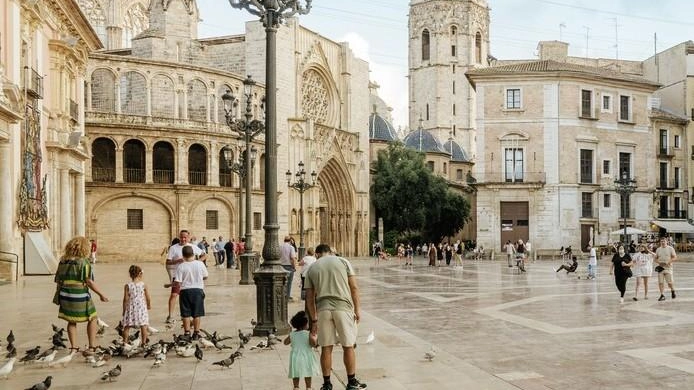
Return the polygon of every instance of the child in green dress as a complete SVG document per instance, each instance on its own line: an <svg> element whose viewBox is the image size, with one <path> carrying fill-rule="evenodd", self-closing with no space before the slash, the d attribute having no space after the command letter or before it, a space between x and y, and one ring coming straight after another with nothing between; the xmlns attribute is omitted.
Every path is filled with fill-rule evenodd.
<svg viewBox="0 0 694 390"><path fill-rule="evenodd" d="M317 346L317 341L316 336L311 336L309 330L309 319L305 311L300 311L291 318L290 323L294 329L284 341L285 346L291 344L291 349L289 363L289 373L288 377L292 378L294 389L298 390L300 385L300 378L304 378L307 390L311 390L312 376L320 376L319 364L317 357L312 348Z"/></svg>

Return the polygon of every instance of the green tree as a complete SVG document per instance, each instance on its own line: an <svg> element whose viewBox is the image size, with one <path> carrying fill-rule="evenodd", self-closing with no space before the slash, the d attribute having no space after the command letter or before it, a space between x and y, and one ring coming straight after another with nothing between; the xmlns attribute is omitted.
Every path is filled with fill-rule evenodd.
<svg viewBox="0 0 694 390"><path fill-rule="evenodd" d="M402 143L392 143L386 150L380 151L376 162L374 179L371 188L371 197L378 217L383 218L386 230L396 231L401 235L422 234L425 239L438 241L445 236L453 235L464 226L469 217L470 207L466 199L461 195L450 190L445 180L432 174L424 162L424 154L407 148Z"/></svg>

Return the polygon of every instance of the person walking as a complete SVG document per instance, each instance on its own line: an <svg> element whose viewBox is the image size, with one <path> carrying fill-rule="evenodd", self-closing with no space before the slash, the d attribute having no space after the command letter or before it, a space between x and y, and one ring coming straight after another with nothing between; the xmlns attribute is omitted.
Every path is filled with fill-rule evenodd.
<svg viewBox="0 0 694 390"><path fill-rule="evenodd" d="M660 242L660 246L656 249L655 256L655 262L659 265L655 268L658 273L658 279L660 295L658 300L661 301L665 300L664 291L664 283L667 282L671 292L672 299L676 298L673 279L673 267L672 263L677 260L677 256L673 247L668 244L668 239L665 237L661 237Z"/></svg>
<svg viewBox="0 0 694 390"><path fill-rule="evenodd" d="M214 248L214 249L216 253L217 261L217 265L223 267L225 260L225 249L224 247L226 243L223 241L223 237L219 236L216 244Z"/></svg>
<svg viewBox="0 0 694 390"><path fill-rule="evenodd" d="M464 252L464 248L462 244L463 243L461 243L457 245L457 246L454 257L455 259L455 267L463 267L463 260L462 260Z"/></svg>
<svg viewBox="0 0 694 390"><path fill-rule="evenodd" d="M597 261L597 253L595 248L590 244L588 244L587 249L589 253L588 270L588 279L595 279L596 275Z"/></svg>
<svg viewBox="0 0 694 390"><path fill-rule="evenodd" d="M206 267L199 261L195 260L193 245L182 247L182 255L184 262L179 265L175 274L173 283L180 292L179 301L180 314L183 322L184 335L190 336L191 326L193 330L192 340L198 340L201 327L201 317L205 317L204 298L205 300L204 286L204 282L208 277L208 272Z"/></svg>
<svg viewBox="0 0 694 390"><path fill-rule="evenodd" d="M226 253L226 269L230 269L234 267L234 260L235 258L234 253L235 247L233 238L231 238L224 244L224 249Z"/></svg>
<svg viewBox="0 0 694 390"><path fill-rule="evenodd" d="M366 388L366 384L359 381L356 377L356 355L355 350L357 334L357 325L360 320L360 305L359 292L354 271L350 262L342 257L335 256L328 245L322 243L316 247L316 256L319 260L310 267L306 279L307 309L311 323L311 336L317 336L317 341L321 348L321 366L323 377L323 384L320 390L333 390L330 378L332 370L332 356L333 346L339 341L343 351L343 359L348 380L346 390L354 390Z"/></svg>
<svg viewBox="0 0 694 390"><path fill-rule="evenodd" d="M626 289L626 283L628 278L632 276L631 268L633 265L632 259L628 253L627 254L623 245L618 247L617 253L613 255L612 262L610 269L610 274L615 276L615 283L620 293L620 303L624 303L624 296Z"/></svg>
<svg viewBox="0 0 694 390"><path fill-rule="evenodd" d="M54 279L56 290L53 300L59 307L58 317L68 322L67 328L68 338L70 345L70 350L79 350L76 341L76 323L87 322L87 332L89 348L88 353L93 354L96 348L97 314L89 289L97 294L102 302L109 302L108 298L100 291L93 279L91 264L88 259L91 247L86 237L77 236L67 242L60 260Z"/></svg>
<svg viewBox="0 0 694 390"><path fill-rule="evenodd" d="M310 333L310 322L308 316L305 311L300 311L293 316L290 321L291 326L295 329L284 341L284 345L291 345L291 349L290 353L288 375L292 380L294 390L299 390L301 378L304 378L306 389L310 390L312 383L312 377L320 374L320 365L313 350L317 345L317 339L316 335ZM307 248L312 252L313 248Z"/></svg>
<svg viewBox="0 0 694 390"><path fill-rule="evenodd" d="M146 345L148 340L149 317L148 312L151 308L151 302L149 292L146 285L142 280L143 274L142 269L136 265L131 265L128 272L132 282L124 284L124 292L121 324L123 325L123 330L122 334L124 343L129 343L129 329L134 327L140 329L141 345Z"/></svg>
<svg viewBox="0 0 694 390"><path fill-rule="evenodd" d="M507 240L506 244L504 246L505 251L507 255L507 259L508 267L511 268L513 267L512 262L515 252L515 248L513 244L512 244L510 240Z"/></svg>
<svg viewBox="0 0 694 390"><path fill-rule="evenodd" d="M644 290L644 295L643 299L648 300L648 279L652 276L653 268L653 263L654 253L650 252L645 244L641 244L638 252L633 255L634 266L632 269L636 282L633 300L637 301L639 286L641 281L643 282Z"/></svg>
<svg viewBox="0 0 694 390"><path fill-rule="evenodd" d="M194 256L200 261L204 263L207 255L199 246L195 246L191 243L189 243L189 231L184 229L179 232L179 243L172 245L169 249L166 262L167 272L169 276L170 283L166 283L165 287L170 287L171 291L168 304L168 314L166 319L166 323L169 324L173 322L172 313L180 292L178 285L174 281L175 274L178 267L184 260L182 250L184 247L189 246L192 248Z"/></svg>
<svg viewBox="0 0 694 390"><path fill-rule="evenodd" d="M428 248L428 254L429 262L428 266L436 266L437 252L436 247L433 242L430 244Z"/></svg>
<svg viewBox="0 0 694 390"><path fill-rule="evenodd" d="M95 264L97 260L96 256L97 254L97 244L95 240L91 238L90 243L90 262L93 264Z"/></svg>
<svg viewBox="0 0 694 390"><path fill-rule="evenodd" d="M299 263L302 267L301 272L301 299L305 301L305 278L308 271L311 265L317 261L314 249L309 247L306 252L306 255L301 259Z"/></svg>
<svg viewBox="0 0 694 390"><path fill-rule="evenodd" d="M436 255L438 261L437 265L440 266L444 259L444 248L442 243L439 243L438 246L437 250Z"/></svg>
<svg viewBox="0 0 694 390"><path fill-rule="evenodd" d="M285 236L283 243L280 246L280 261L282 266L285 270L289 272L287 282L286 292L286 296L289 302L293 302L294 298L291 296L291 292L293 281L293 277L296 270L297 255L296 251L292 245L290 236Z"/></svg>
<svg viewBox="0 0 694 390"><path fill-rule="evenodd" d="M446 265L449 267L453 256L453 249L451 245L449 244L447 244L445 248L445 257Z"/></svg>
<svg viewBox="0 0 694 390"><path fill-rule="evenodd" d="M517 242L516 248L515 248L517 263L518 268L523 272L526 272L525 267L525 259L526 259L525 255L526 249L524 243L522 239L519 239Z"/></svg>

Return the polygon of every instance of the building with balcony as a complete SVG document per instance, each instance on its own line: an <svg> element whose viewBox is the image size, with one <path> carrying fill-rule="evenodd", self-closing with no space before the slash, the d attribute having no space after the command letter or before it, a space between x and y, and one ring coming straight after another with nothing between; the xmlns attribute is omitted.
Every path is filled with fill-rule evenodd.
<svg viewBox="0 0 694 390"><path fill-rule="evenodd" d="M242 81L249 74L258 82L252 95L252 113L257 120L263 117L265 32L260 22L247 22L244 35L197 39L198 8L194 0L125 1L117 11L96 0L81 0L82 7L97 32L101 31L108 49L91 55L85 86L86 123L91 159L86 178L87 234L98 240L100 257L115 259L155 260L179 229L189 229L195 237L243 237L244 216L239 176L229 170L221 148L231 146L235 162L245 147L243 139L227 128L221 96L228 91L237 96L243 91ZM349 257L368 253L368 139L365 126L368 120L368 64L354 57L347 44L334 42L299 25L297 19L291 19L278 30L278 166L280 235L299 235L300 212L304 212L307 247L327 242ZM263 244L265 163L263 134L253 140L259 154L250 177L252 186L253 248L259 251ZM308 171L318 172L318 186L304 194L304 210L299 209L299 194L285 187L284 172L297 166L303 160ZM134 253L124 243L147 243Z"/></svg>
<svg viewBox="0 0 694 390"><path fill-rule="evenodd" d="M66 241L75 235L84 234L85 219L84 198L85 161L89 158L87 146L83 141L84 129L84 81L89 53L102 47L98 37L81 12L75 0L28 1L9 0L0 2L0 120L0 204L0 279L13 279L30 274L47 274L55 271L58 258Z"/></svg>
<svg viewBox="0 0 694 390"><path fill-rule="evenodd" d="M566 44L559 42L541 42L539 60L513 63L468 71L467 75L477 91L477 158L473 174L477 181L477 240L484 247L500 250L507 240L530 240L536 249L553 248L570 245L583 248L589 243L605 245L610 239L609 233L623 226L623 217L627 217L627 225L650 231L656 176L652 164L658 153L650 124L649 99L659 85L655 82L635 75L599 67L581 65L568 61ZM615 179L623 172L636 181L637 190L626 199L621 199L615 190Z"/></svg>

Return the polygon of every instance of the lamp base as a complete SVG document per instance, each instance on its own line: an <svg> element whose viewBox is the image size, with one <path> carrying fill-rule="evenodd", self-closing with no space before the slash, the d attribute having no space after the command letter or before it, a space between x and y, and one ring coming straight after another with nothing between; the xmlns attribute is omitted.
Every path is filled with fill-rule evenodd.
<svg viewBox="0 0 694 390"><path fill-rule="evenodd" d="M288 334L290 330L288 319L288 314L286 294L286 287L288 272L283 269L279 264L272 266L261 266L253 275L256 286L257 314L257 324L253 331L253 335L260 337L266 336L274 330L275 334L282 335Z"/></svg>
<svg viewBox="0 0 694 390"><path fill-rule="evenodd" d="M240 285L249 285L253 283L251 279L257 263L256 261L257 257L257 253L251 252L249 253L245 253L240 256L239 255L241 264L240 269L241 278L239 282Z"/></svg>

